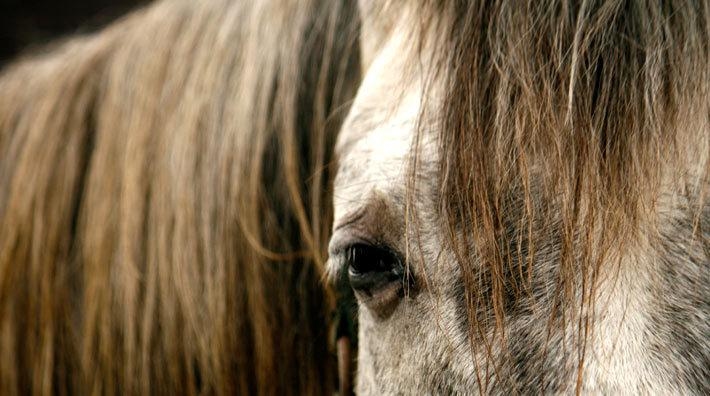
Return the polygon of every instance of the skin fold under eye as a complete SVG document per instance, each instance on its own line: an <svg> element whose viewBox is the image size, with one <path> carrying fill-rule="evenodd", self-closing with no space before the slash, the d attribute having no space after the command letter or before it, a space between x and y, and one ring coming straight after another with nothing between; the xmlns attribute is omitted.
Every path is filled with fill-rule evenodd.
<svg viewBox="0 0 710 396"><path fill-rule="evenodd" d="M377 317L384 318L390 315L413 283L411 275L407 272L403 261L400 255L388 247L371 245L363 243L358 243L347 246L340 254L344 267L347 266L347 278L359 301L372 311Z"/></svg>

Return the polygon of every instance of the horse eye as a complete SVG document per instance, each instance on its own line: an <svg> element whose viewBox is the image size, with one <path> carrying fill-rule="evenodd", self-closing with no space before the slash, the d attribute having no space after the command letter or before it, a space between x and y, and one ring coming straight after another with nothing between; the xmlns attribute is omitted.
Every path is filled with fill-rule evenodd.
<svg viewBox="0 0 710 396"><path fill-rule="evenodd" d="M403 285L405 271L402 262L396 253L384 247L362 244L354 244L345 249L345 257L348 268L348 277L351 287L356 291L371 297L376 294L381 290Z"/></svg>

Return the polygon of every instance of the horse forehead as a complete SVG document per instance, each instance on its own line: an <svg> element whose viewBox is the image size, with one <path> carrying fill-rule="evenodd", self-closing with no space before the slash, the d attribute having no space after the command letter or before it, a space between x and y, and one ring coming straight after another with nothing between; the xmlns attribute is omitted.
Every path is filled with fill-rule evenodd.
<svg viewBox="0 0 710 396"><path fill-rule="evenodd" d="M339 159L338 173L335 181L336 193L334 198L336 219L347 212L355 210L365 202L368 195L375 191L391 195L404 190L405 170L415 131L417 119L420 112L422 93L416 78L407 72L407 62L400 47L400 42L396 39L381 51L370 66L359 89L350 112L343 125L336 144L336 152Z"/></svg>
<svg viewBox="0 0 710 396"><path fill-rule="evenodd" d="M335 183L336 192L334 199L336 220L343 217L346 213L355 211L368 203L368 198L377 193L390 197L401 195L404 191L407 162L414 133L414 128L418 106L413 103L404 103L395 114L384 116L376 110L380 114L353 113L355 122L341 133L338 148L339 165ZM380 122L372 123L370 119L359 124L358 118L378 118Z"/></svg>

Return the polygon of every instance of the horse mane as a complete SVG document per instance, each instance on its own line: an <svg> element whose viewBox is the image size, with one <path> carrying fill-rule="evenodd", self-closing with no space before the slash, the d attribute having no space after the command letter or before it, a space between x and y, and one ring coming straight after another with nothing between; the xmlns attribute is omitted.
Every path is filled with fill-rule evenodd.
<svg viewBox="0 0 710 396"><path fill-rule="evenodd" d="M322 0L294 1L163 1L138 10L95 35L75 38L10 65L0 77L0 392L4 394L333 394L336 379L327 323L335 302L321 282L330 218L329 191L331 148L358 74L353 5Z"/></svg>
<svg viewBox="0 0 710 396"><path fill-rule="evenodd" d="M577 376L577 393L582 389L585 353L599 307L595 306L596 291L605 283L609 286L625 260L651 260L694 263L701 274L710 254L710 211L706 198L710 184L710 7L708 3L587 1L525 2L513 5L503 1L430 1L414 12L419 21L419 48L431 48L429 86L443 85L443 101L429 103L431 114L422 114L420 135L430 129L434 118L441 163L437 177L447 243L454 248L465 286L466 321L473 351L481 345L490 365L478 366L480 392L486 392L494 382L506 382L505 362L535 365L556 354L573 357L576 363L569 373ZM517 335L505 332L527 318L542 323L540 354L516 360L513 355ZM409 184L412 228L424 223L415 210L417 170L415 155ZM536 378L542 392L565 392L553 378ZM666 246L676 238L687 250L670 254ZM564 340L555 345L558 332ZM538 341L528 336L523 342Z"/></svg>

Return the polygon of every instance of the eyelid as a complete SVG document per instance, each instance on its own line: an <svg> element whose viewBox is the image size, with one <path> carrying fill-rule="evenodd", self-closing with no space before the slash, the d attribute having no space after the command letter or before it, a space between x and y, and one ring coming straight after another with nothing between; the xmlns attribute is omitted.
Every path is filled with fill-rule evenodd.
<svg viewBox="0 0 710 396"><path fill-rule="evenodd" d="M403 268L405 267L404 256L395 248L389 244L375 238L352 227L343 227L335 232L331 238L328 251L329 256L328 271L337 278L348 270L347 252L355 246L367 246L385 251L398 261Z"/></svg>
<svg viewBox="0 0 710 396"><path fill-rule="evenodd" d="M357 229L353 225L362 222L367 213L367 207L363 206L358 210L345 216L344 216L342 220L335 224L333 231L334 232L332 238L333 238L339 233L343 233L342 229L350 228L350 232L357 233Z"/></svg>
<svg viewBox="0 0 710 396"><path fill-rule="evenodd" d="M356 230L344 229L336 231L331 238L328 249L329 256L334 257L342 254L350 247L357 244L368 245L375 245L371 239L359 234Z"/></svg>
<svg viewBox="0 0 710 396"><path fill-rule="evenodd" d="M346 268L343 258L344 251L347 247L358 244L381 247L385 247L390 251L396 253L399 258L404 257L401 250L402 246L401 239L404 228L401 222L400 209L391 197L378 190L372 190L364 197L353 204L347 206L341 215L336 213L334 230L328 246L329 260L327 269L330 275L337 275Z"/></svg>

